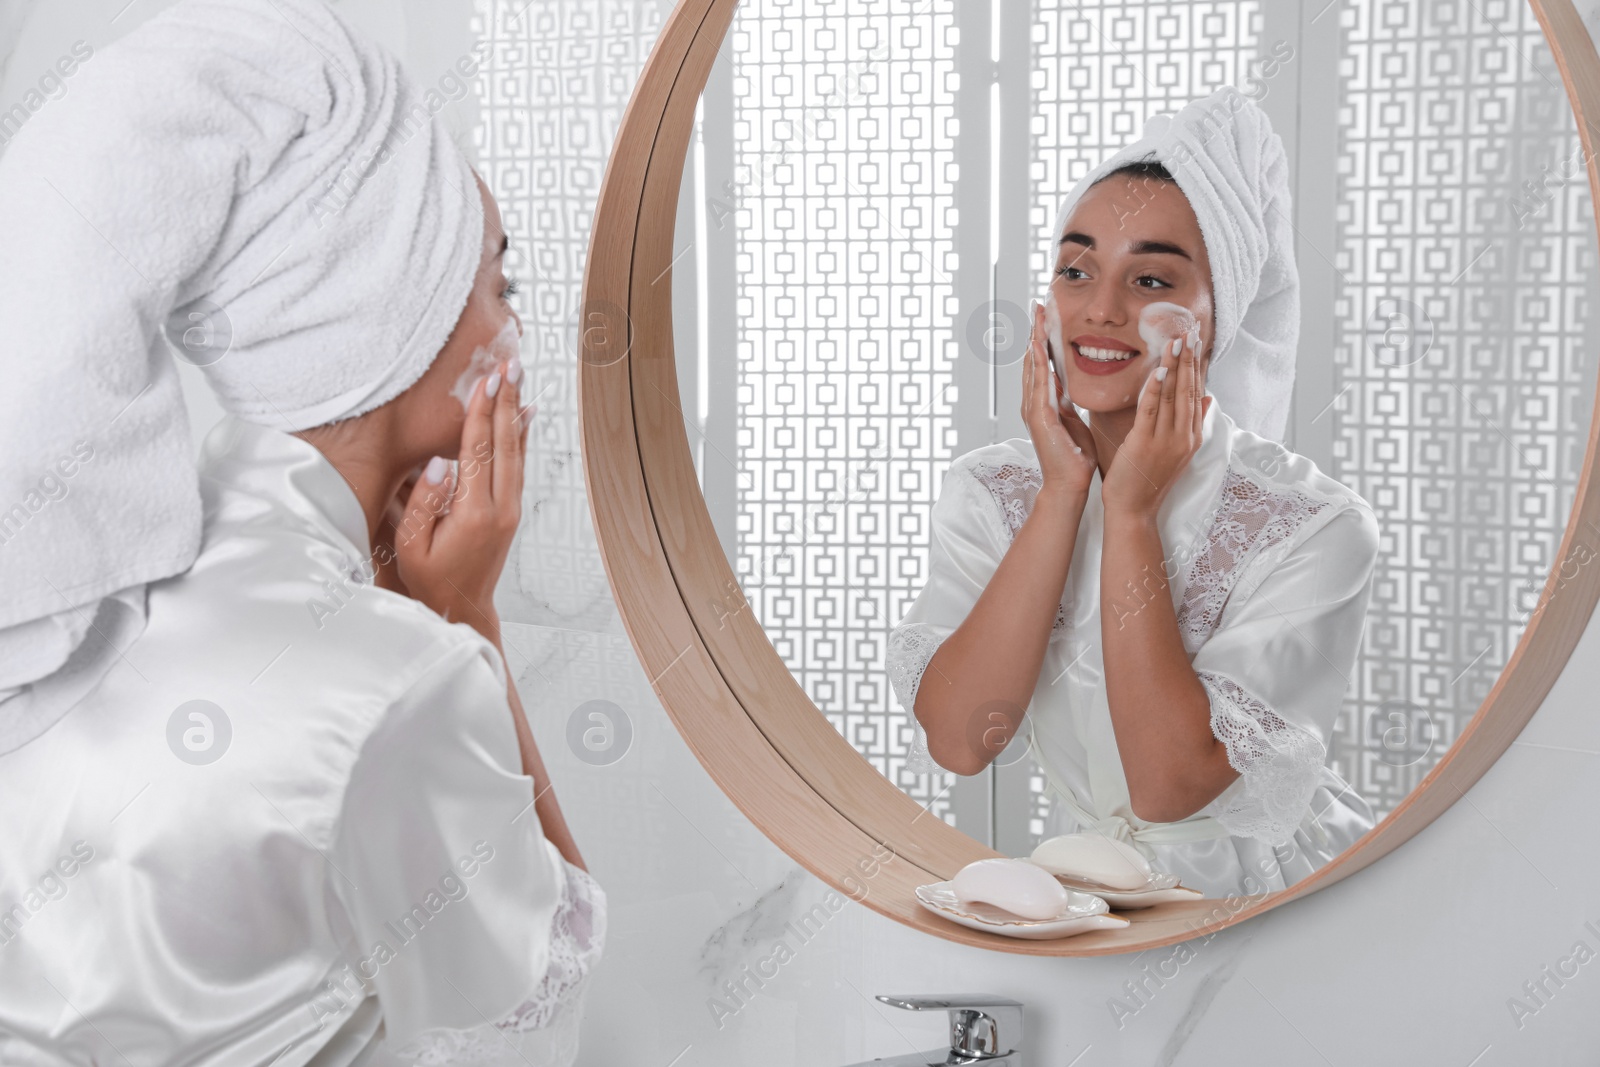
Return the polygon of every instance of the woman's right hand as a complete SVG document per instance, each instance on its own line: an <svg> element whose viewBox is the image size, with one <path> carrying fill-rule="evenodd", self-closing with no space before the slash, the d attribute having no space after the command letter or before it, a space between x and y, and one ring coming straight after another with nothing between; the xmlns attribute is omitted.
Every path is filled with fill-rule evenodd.
<svg viewBox="0 0 1600 1067"><path fill-rule="evenodd" d="M497 644L500 626L492 597L520 521L527 430L533 409L523 418L518 406L521 365L513 359L481 382L474 393L463 425L458 477L451 481L448 463L437 456L413 486L394 542L398 576L409 594L450 621L466 622Z"/></svg>
<svg viewBox="0 0 1600 1067"><path fill-rule="evenodd" d="M1097 468L1097 456L1092 432L1065 395L1063 385L1051 371L1048 360L1047 333L1044 309L1036 300L1033 304L1033 322L1028 350L1024 363L1022 412L1039 460L1045 488L1075 496L1087 496L1092 478ZM1052 389L1057 403L1051 404Z"/></svg>

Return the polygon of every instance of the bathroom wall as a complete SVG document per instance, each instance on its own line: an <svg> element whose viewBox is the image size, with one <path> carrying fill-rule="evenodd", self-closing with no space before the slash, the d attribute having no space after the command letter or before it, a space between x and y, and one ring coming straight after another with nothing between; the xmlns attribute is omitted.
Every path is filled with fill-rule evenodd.
<svg viewBox="0 0 1600 1067"><path fill-rule="evenodd" d="M881 1006L873 994L979 992L1009 995L1025 1003L1028 1063L1042 1067L1130 1064L1435 1064L1466 1067L1592 1063L1600 1044L1600 866L1591 814L1600 810L1600 721L1589 702L1600 683L1600 632L1591 626L1545 705L1497 765L1438 821L1394 855L1331 888L1213 937L1133 957L1034 959L955 946L911 931L853 902L829 912L830 891L756 831L723 796L676 733L637 661L617 616L594 543L582 476L570 335L589 212L621 109L666 8L652 0L542 0L524 10L535 47L498 42L498 63L478 82L479 99L528 99L526 124L496 127L473 148L523 248L529 394L540 393L522 541L501 591L513 665L536 734L589 867L609 893L609 945L590 994L580 1063L594 1067L824 1067L940 1046L945 1022ZM0 3L0 59L0 107L18 98L27 81L87 26L97 47L165 4L151 0L29 5ZM471 44L472 0L403 5L347 0L342 7L384 37L423 78ZM215 408L192 379L191 416L197 436L215 417ZM537 145L538 181L509 164L517 145ZM821 905L828 918L804 937L788 924ZM597 752L584 731L607 721L614 730ZM553 73L546 83L524 77L530 65Z"/></svg>

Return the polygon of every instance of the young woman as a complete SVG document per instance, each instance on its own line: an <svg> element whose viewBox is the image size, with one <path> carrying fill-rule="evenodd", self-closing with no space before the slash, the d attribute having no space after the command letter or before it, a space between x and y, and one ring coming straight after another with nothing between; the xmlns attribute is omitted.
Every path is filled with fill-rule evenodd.
<svg viewBox="0 0 1600 1067"><path fill-rule="evenodd" d="M1254 894L1289 885L1321 866L1373 826L1372 810L1326 763L1326 746L1360 644L1378 544L1376 516L1358 495L1280 445L1299 319L1282 145L1255 104L1228 88L1150 123L1144 137L1086 175L1061 210L1051 291L1061 333L1052 343L1039 306L1023 370L1023 414L1030 436L977 448L953 462L935 508L931 575L890 640L890 676L933 760L957 774L978 774L1029 720L1034 757L1048 777L1055 804L1049 834L1095 830L1131 842L1157 866L1209 895ZM1197 328L1188 338L1156 334L1145 309L1158 302L1190 310Z"/></svg>
<svg viewBox="0 0 1600 1067"><path fill-rule="evenodd" d="M0 167L0 230L6 231L0 311L19 353L0 417L7 493L50 471L70 487L11 528L0 563L9 600L0 635L0 1063L214 1063L219 1064L572 1063L586 982L605 941L605 901L569 833L508 669L493 595L519 519L527 427L499 209L394 61L318 0L184 0L97 55L65 98L17 137ZM197 472L161 322L176 309L181 349L202 366L228 413L206 440Z"/></svg>

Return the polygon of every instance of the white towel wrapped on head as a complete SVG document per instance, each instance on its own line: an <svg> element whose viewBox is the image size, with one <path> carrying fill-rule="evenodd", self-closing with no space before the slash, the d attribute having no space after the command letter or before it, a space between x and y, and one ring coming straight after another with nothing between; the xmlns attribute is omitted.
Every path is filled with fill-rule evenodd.
<svg viewBox="0 0 1600 1067"><path fill-rule="evenodd" d="M1051 254L1077 201L1099 179L1131 161L1154 160L1163 164L1187 198L1199 224L1211 268L1215 323L1207 388L1238 426L1281 443L1287 426L1299 332L1299 279L1295 262L1288 164L1283 142L1258 104L1235 88L1226 86L1176 111L1150 117L1140 138L1102 161L1079 181L1062 205L1056 220Z"/></svg>
<svg viewBox="0 0 1600 1067"><path fill-rule="evenodd" d="M394 398L421 377L450 335L467 301L481 254L484 214L474 175L396 61L319 0L181 0L107 48L74 79L73 90L21 130L0 162L0 314L5 375L0 404L0 753L38 733L41 716L7 714L24 687L58 669L88 633L103 598L124 590L121 606L144 602L126 591L185 570L197 554L201 524L197 474L169 334L203 371L225 409L248 420L291 432L366 412Z"/></svg>

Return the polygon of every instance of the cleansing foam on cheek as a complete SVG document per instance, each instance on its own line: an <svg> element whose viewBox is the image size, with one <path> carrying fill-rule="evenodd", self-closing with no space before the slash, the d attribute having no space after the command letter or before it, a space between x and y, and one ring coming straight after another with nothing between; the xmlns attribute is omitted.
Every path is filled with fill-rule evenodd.
<svg viewBox="0 0 1600 1067"><path fill-rule="evenodd" d="M1199 323L1194 313L1178 304L1167 302L1154 302L1144 307L1140 314L1139 332L1148 352L1156 357L1156 365L1160 366L1160 360L1170 349L1172 342L1179 337L1183 338L1188 349L1198 354L1200 343Z"/></svg>
<svg viewBox="0 0 1600 1067"><path fill-rule="evenodd" d="M1144 383L1164 375L1162 361L1176 339L1182 338L1187 349L1198 354L1200 343L1200 333L1198 319L1194 312L1178 304L1169 302L1155 302L1145 306L1140 313L1139 332L1147 353L1154 356L1152 368ZM1145 386L1141 384L1141 397Z"/></svg>
<svg viewBox="0 0 1600 1067"><path fill-rule="evenodd" d="M493 373L500 364L508 360L515 362L520 358L520 338L515 319L508 318L490 344L475 349L466 368L458 378L451 391L451 395L457 398L465 410L469 404L479 382Z"/></svg>

